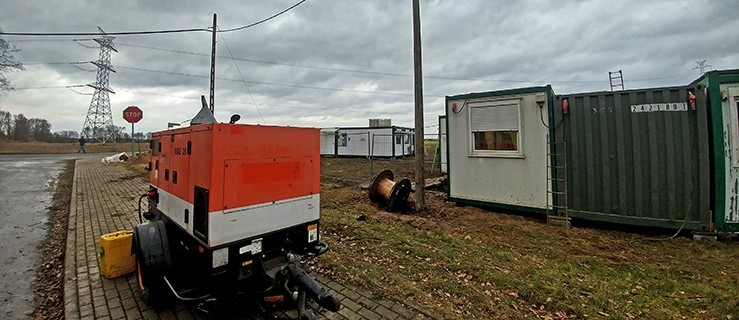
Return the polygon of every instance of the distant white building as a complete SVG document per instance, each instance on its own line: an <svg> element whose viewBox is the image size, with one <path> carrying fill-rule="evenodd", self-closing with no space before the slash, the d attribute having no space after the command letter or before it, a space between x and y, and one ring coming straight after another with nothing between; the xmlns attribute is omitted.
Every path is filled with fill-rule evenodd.
<svg viewBox="0 0 739 320"><path fill-rule="evenodd" d="M386 127L350 127L328 128L321 129L321 155L328 156L359 156L364 157L368 156L379 157L401 157L414 155L415 151L414 144L414 129L410 128L395 126L388 126Z"/></svg>

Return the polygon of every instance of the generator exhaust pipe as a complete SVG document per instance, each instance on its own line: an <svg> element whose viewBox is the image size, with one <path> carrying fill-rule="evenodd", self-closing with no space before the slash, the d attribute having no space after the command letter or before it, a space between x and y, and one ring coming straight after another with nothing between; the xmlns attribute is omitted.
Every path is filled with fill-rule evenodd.
<svg viewBox="0 0 739 320"><path fill-rule="evenodd" d="M340 308L340 302L301 268L294 263L288 263L287 268L291 277L296 280L303 289L307 292L308 296L317 302L319 306L333 312L338 312Z"/></svg>

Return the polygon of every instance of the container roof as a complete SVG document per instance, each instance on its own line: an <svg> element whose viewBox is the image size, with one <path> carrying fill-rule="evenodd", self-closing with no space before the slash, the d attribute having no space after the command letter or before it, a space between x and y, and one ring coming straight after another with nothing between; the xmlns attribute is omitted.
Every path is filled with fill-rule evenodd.
<svg viewBox="0 0 739 320"><path fill-rule="evenodd" d="M494 91L483 92L479 92L449 96L445 97L448 99L467 99L480 98L511 95L532 93L547 92L551 91L551 84L546 86L541 86L510 89Z"/></svg>

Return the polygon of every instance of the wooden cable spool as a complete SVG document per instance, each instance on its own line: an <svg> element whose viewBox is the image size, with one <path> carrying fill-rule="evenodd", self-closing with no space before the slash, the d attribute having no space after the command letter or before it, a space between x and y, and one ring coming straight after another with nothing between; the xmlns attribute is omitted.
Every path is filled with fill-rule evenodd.
<svg viewBox="0 0 739 320"><path fill-rule="evenodd" d="M369 194L370 200L385 206L386 210L391 211L395 211L399 209L401 204L406 202L411 191L411 183L409 179L403 179L397 182L393 181L394 176L391 170L384 170L376 176L369 189Z"/></svg>

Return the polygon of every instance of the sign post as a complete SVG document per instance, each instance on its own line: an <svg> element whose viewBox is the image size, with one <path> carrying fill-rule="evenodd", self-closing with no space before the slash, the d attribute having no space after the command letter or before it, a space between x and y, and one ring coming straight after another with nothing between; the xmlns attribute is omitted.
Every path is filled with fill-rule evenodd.
<svg viewBox="0 0 739 320"><path fill-rule="evenodd" d="M143 117L143 111L136 106L132 105L123 110L123 117L127 122L131 123L132 131L131 135L132 145L131 159L133 160L135 152L134 143L134 127L135 123L139 122Z"/></svg>

